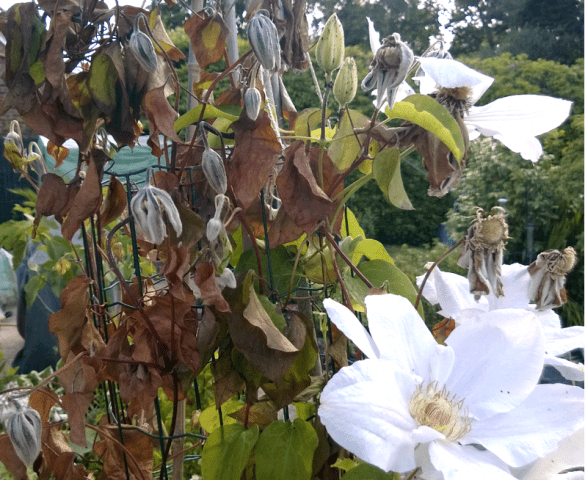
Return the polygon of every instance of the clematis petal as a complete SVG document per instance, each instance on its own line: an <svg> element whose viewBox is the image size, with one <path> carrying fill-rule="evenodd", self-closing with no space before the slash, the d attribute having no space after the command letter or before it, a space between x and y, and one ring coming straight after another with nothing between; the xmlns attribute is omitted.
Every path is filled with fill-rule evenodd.
<svg viewBox="0 0 585 480"><path fill-rule="evenodd" d="M416 453L418 463L422 470L422 477L427 480L515 480L509 472L509 468L499 459L488 451L482 451L470 446L465 446L450 442L438 441L428 444L428 452L424 452L426 445L418 447Z"/></svg>
<svg viewBox="0 0 585 480"><path fill-rule="evenodd" d="M364 460L386 471L403 472L415 468L414 449L418 442L413 433L417 426L408 411L408 403L415 388L415 379L388 362L374 360L363 360L343 368L332 377L321 394L318 415L333 439L340 445Z"/></svg>
<svg viewBox="0 0 585 480"><path fill-rule="evenodd" d="M548 329L548 328L559 329L561 328L561 323L559 315L555 313L552 309L541 311L536 310L536 305L530 305L528 309L534 313L541 324L543 328Z"/></svg>
<svg viewBox="0 0 585 480"><path fill-rule="evenodd" d="M471 102L475 103L491 85L494 79L474 70L460 62L452 59L442 59L430 57L419 57L418 59L426 75L431 78L434 82L442 87L447 88L468 87L472 88L472 93Z"/></svg>
<svg viewBox="0 0 585 480"><path fill-rule="evenodd" d="M572 102L566 100L540 95L515 95L498 99L484 106L470 108L469 113L463 120L470 131L476 130L486 136L492 136L503 143L511 150L521 154L523 158L536 162L542 154L542 147L540 143L535 137L556 128L564 122L570 113Z"/></svg>
<svg viewBox="0 0 585 480"><path fill-rule="evenodd" d="M455 361L451 374L446 383L448 390L464 400L471 416L480 419L488 418L497 413L509 411L525 400L539 380L542 370L544 358L545 338L539 323L532 313L518 309L506 309L484 313L456 328L445 342L455 351Z"/></svg>
<svg viewBox="0 0 585 480"><path fill-rule="evenodd" d="M529 293L531 278L527 266L516 263L509 265L502 265L502 270L501 279L504 296L498 297L491 295L487 296L491 310L510 308L515 308L524 309L528 308L530 302Z"/></svg>
<svg viewBox="0 0 585 480"><path fill-rule="evenodd" d="M546 355L544 363L553 367L566 379L572 381L578 381L583 382L585 378L584 368L584 364L572 362L568 360L550 355Z"/></svg>
<svg viewBox="0 0 585 480"><path fill-rule="evenodd" d="M580 429L568 437L559 442L557 449L546 456L537 460L529 465L516 469L512 469L514 476L521 480L553 480L558 472L574 468L584 467L584 459L583 455L584 447L584 429ZM584 472L576 472L582 475ZM565 480L569 480L568 476ZM565 477L558 477L560 479Z"/></svg>
<svg viewBox="0 0 585 480"><path fill-rule="evenodd" d="M547 341L546 346L546 350L548 354L556 356L563 354L575 349L584 347L585 337L585 327L581 326L572 326L574 327L560 328L545 328L544 331Z"/></svg>
<svg viewBox="0 0 585 480"><path fill-rule="evenodd" d="M392 361L399 367L406 371L419 376L425 381L444 381L450 373L454 359L451 349L438 344L411 303L404 297L392 294L367 296L365 300L369 327L370 331L380 350L380 358Z"/></svg>
<svg viewBox="0 0 585 480"><path fill-rule="evenodd" d="M471 432L460 440L463 443L479 443L512 467L520 467L550 453L556 449L560 441L582 428L584 423L583 402L583 390L579 387L555 384L537 385L528 398L518 406L508 412L499 414L487 419L473 423Z"/></svg>
<svg viewBox="0 0 585 480"><path fill-rule="evenodd" d="M369 32L369 40L372 53L375 55L378 49L381 47L380 34L379 32L375 30L374 24L372 20L368 17L366 17L368 22Z"/></svg>
<svg viewBox="0 0 585 480"><path fill-rule="evenodd" d="M469 282L466 277L459 275L447 272L438 271L435 283L443 315L449 317L457 319L458 314L465 309L476 309L488 311L488 301L483 297L478 301L475 300L475 296L470 293Z"/></svg>
<svg viewBox="0 0 585 480"><path fill-rule="evenodd" d="M332 322L369 358L374 359L380 357L380 352L375 342L359 320L350 310L336 301L329 299L324 299L323 304Z"/></svg>

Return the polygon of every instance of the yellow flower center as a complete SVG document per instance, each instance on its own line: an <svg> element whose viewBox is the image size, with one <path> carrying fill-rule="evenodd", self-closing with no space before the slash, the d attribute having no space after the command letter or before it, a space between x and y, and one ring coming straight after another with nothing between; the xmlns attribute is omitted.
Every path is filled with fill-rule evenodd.
<svg viewBox="0 0 585 480"><path fill-rule="evenodd" d="M467 434L471 428L471 419L467 416L467 412L463 408L463 400L457 401L454 396L451 396L444 386L440 391L435 381L426 387L421 383L416 389L410 400L409 411L418 426L427 426L432 428L443 434L449 440L455 441Z"/></svg>

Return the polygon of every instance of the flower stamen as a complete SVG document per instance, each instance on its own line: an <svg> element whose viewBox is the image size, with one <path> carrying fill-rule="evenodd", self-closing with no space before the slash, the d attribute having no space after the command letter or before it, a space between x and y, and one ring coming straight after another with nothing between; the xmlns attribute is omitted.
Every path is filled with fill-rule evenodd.
<svg viewBox="0 0 585 480"><path fill-rule="evenodd" d="M448 439L452 441L456 441L468 433L471 428L471 421L464 406L464 401L460 400L456 401L456 397L448 392L445 386L439 391L437 382L433 382L425 387L423 384L418 385L410 400L409 409L410 414L418 426L428 426L443 434Z"/></svg>

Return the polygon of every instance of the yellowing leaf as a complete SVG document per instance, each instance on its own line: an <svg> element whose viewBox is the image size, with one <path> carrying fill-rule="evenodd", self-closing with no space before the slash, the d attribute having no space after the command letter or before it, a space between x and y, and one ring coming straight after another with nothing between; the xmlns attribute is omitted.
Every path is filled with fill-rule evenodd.
<svg viewBox="0 0 585 480"><path fill-rule="evenodd" d="M370 119L359 112L353 110L349 110L349 114L345 111L337 127L333 143L329 146L329 153L332 160L340 171L344 171L348 169L357 158L361 151L361 146L354 134L354 128L360 128L367 127L370 123Z"/></svg>
<svg viewBox="0 0 585 480"><path fill-rule="evenodd" d="M394 107L390 110L386 109L387 118L402 118L422 127L437 136L451 151L459 162L465 153L465 143L459 126L448 110L432 98L426 95L415 94L408 97L403 101L395 103Z"/></svg>
<svg viewBox="0 0 585 480"><path fill-rule="evenodd" d="M205 111L202 119L217 118L223 118L233 121L231 122L238 120L241 111L241 107L231 105L219 106L215 106L208 104L205 109ZM199 119L204 104L200 104L177 119L174 124L175 130L177 132L189 125L196 123Z"/></svg>
<svg viewBox="0 0 585 480"><path fill-rule="evenodd" d="M110 57L104 53L100 53L94 59L90 68L89 89L93 99L102 112L108 115L112 114L117 108L116 89L116 83L118 79L118 74L114 64Z"/></svg>

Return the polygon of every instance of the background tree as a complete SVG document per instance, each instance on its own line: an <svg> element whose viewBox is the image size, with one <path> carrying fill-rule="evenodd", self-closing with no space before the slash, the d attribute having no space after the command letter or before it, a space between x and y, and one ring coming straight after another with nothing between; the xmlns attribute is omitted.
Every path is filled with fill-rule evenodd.
<svg viewBox="0 0 585 480"><path fill-rule="evenodd" d="M355 0L319 0L312 5L312 13L322 12L323 16L315 16L314 25L317 29L323 18L327 19L332 13L336 13L344 27L346 45L356 45L360 44L369 49L368 28L366 17L370 17L383 38L395 32L400 33L401 37L412 48L415 53L422 53L428 46L428 37L439 33L439 25L437 19L437 14L442 8L434 0L424 0L420 2L416 0L383 0L379 2L359 2Z"/></svg>
<svg viewBox="0 0 585 480"><path fill-rule="evenodd" d="M514 55L526 53L531 60L542 59L553 60L566 64L571 64L577 59L583 56L583 2L579 0L561 0L557 2L550 2L542 0L456 0L451 22L455 36L452 48L453 55L468 54L484 58L508 52Z"/></svg>

